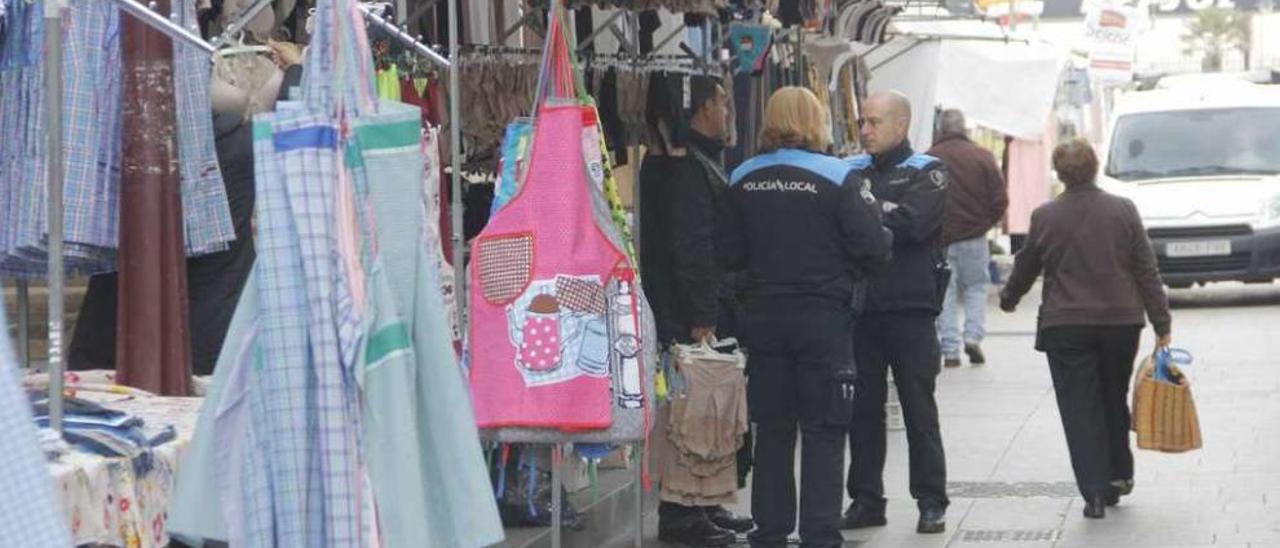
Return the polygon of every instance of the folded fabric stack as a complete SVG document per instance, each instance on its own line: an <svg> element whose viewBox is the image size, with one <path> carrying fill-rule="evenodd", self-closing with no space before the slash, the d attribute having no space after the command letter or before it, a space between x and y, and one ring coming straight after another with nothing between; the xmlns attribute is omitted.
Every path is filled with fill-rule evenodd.
<svg viewBox="0 0 1280 548"><path fill-rule="evenodd" d="M88 401L75 398L65 398L64 403L63 430L62 437L73 449L106 457L117 457L130 459L139 475L151 469L151 449L177 438L174 426L167 426L154 436L149 436L144 432L145 423L141 418ZM33 403L35 422L45 436L51 433L47 398Z"/></svg>

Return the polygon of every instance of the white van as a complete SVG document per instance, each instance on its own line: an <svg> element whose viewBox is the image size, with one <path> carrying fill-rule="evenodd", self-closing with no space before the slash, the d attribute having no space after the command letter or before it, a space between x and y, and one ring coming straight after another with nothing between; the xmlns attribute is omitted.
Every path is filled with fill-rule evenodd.
<svg viewBox="0 0 1280 548"><path fill-rule="evenodd" d="M1165 284L1176 288L1219 281L1270 282L1280 276L1280 87L1238 82L1225 82L1125 94L1118 99L1103 157L1101 184L1109 191L1134 200L1153 242Z"/></svg>

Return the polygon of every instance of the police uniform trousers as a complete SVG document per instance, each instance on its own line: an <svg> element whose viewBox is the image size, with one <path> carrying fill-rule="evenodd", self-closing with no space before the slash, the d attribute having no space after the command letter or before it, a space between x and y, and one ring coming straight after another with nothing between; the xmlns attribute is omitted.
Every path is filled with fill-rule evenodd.
<svg viewBox="0 0 1280 548"><path fill-rule="evenodd" d="M901 405L908 438L910 493L920 508L945 508L949 503L946 493L946 464L935 396L936 379L942 367L934 314L922 311L865 314L858 319L854 337L855 356L857 368L856 393L849 437L852 456L847 485L849 496L873 510L883 511L885 504L883 474L886 456L886 424L887 372L891 370Z"/></svg>
<svg viewBox="0 0 1280 548"><path fill-rule="evenodd" d="M801 481L799 496L799 531L803 547L839 547L843 540L840 532L842 496L839 479L843 471L844 439L852 406L851 397L842 408L832 396L833 376L838 369L849 369L852 358L852 309L832 301L805 301L780 298L775 302L751 302L748 307L745 335L748 350L748 399L751 418L756 425L755 467L752 494L752 514L758 528L749 535L752 547L783 547L796 524L795 446L798 432L802 434Z"/></svg>

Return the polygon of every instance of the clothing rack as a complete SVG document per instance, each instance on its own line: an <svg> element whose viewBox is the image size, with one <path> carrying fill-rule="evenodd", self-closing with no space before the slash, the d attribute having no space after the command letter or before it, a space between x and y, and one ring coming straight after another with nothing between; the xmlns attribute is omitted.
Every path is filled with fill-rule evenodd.
<svg viewBox="0 0 1280 548"><path fill-rule="evenodd" d="M63 430L65 365L62 352L65 318L64 201L63 136L61 131L47 131L48 304L48 388L50 427L61 434ZM361 6L367 22L379 26L414 50L450 71L450 118L460 120L457 65L450 61L459 57L458 31L459 25L456 9L449 12L450 44L450 59L445 58L376 14ZM45 81L45 124L51 128L63 127L63 44L61 32L45 32L44 62L48 76ZM174 40L188 44L211 56L216 52L217 47L201 38L195 30L185 28L137 0L113 0L121 11ZM459 315L465 319L465 282L461 205L461 161L460 152L456 146L451 149L454 262L457 278L461 284ZM17 282L18 331L20 362L29 366L29 290L26 280ZM219 45L267 6L271 0L258 0L240 14L224 34L214 41ZM45 28L61 28L63 2L51 0L44 3ZM461 143L460 126L451 123L451 143Z"/></svg>
<svg viewBox="0 0 1280 548"><path fill-rule="evenodd" d="M178 24L173 22L170 17L166 17L154 11L151 7L136 0L114 0L120 9L127 14L131 15L174 40L184 42L203 51L208 55L212 55L216 49L213 45L205 41L193 30L184 28ZM50 19L49 10L57 11L59 2L46 2L46 19ZM57 40L58 52L61 52L61 40ZM57 19L61 18L60 14L52 18Z"/></svg>
<svg viewBox="0 0 1280 548"><path fill-rule="evenodd" d="M223 33L213 40L210 44L216 50L233 38L234 36L243 31L245 25L259 14L264 9L271 4L271 0L256 0L253 4L242 9L225 29Z"/></svg>
<svg viewBox="0 0 1280 548"><path fill-rule="evenodd" d="M365 17L367 23L384 31L411 51L419 54L442 68L447 68L451 67L451 62L421 41L421 37L416 38L386 19L381 15L376 13L373 8L366 4L360 4L359 6Z"/></svg>
<svg viewBox="0 0 1280 548"><path fill-rule="evenodd" d="M63 430L64 401L63 394L65 365L62 354L65 314L64 229L64 197L63 136L61 130L46 131L47 146L48 298L48 360L50 428L61 434ZM61 128L63 117L63 46L60 32L44 32L46 77L46 128ZM115 0L119 9L174 40L185 43L211 55L216 50L194 32L153 11L151 7L132 0ZM62 27L62 2L52 0L45 3L44 19L47 28L58 29ZM19 285L20 303L24 310L18 316L23 320L28 320L26 287L24 283ZM22 352L26 357L29 341L21 340ZM26 335L26 321L20 333L20 338Z"/></svg>

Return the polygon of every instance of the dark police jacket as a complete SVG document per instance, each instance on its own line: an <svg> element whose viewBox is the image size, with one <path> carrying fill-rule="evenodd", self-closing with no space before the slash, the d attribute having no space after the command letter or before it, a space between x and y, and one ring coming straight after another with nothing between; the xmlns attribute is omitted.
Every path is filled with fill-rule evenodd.
<svg viewBox="0 0 1280 548"><path fill-rule="evenodd" d="M724 263L745 266L745 295L749 304L799 300L824 301L843 307L852 301L856 286L888 262L893 236L883 228L880 209L870 189L846 162L830 156L797 149L781 149L756 156L737 168L730 178L729 209L720 228Z"/></svg>
<svg viewBox="0 0 1280 548"><path fill-rule="evenodd" d="M940 287L937 267L944 259L941 238L948 181L944 166L937 158L913 152L905 141L896 148L879 156L862 155L849 158L848 164L859 179L867 180L884 214L884 225L893 232L893 257L887 269L872 278L869 283L864 309L868 313L901 312L926 312L939 313L944 287Z"/></svg>

